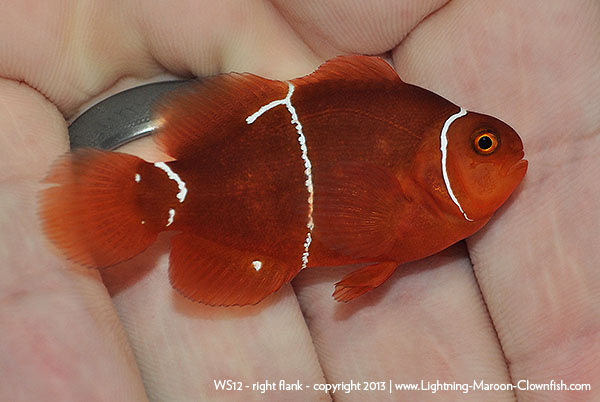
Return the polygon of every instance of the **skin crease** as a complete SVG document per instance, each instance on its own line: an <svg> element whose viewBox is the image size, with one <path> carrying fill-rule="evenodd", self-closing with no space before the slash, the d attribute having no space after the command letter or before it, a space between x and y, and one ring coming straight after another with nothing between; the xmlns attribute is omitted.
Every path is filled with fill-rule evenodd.
<svg viewBox="0 0 600 402"><path fill-rule="evenodd" d="M309 384L328 381L465 382L507 383L511 381L591 383L591 392L508 391L483 392L410 392L401 397L420 400L569 401L600 400L600 278L597 240L600 236L600 186L597 175L600 140L600 52L596 40L600 35L600 8L595 1L453 1L446 5L434 1L314 2L182 2L175 4L128 1L117 9L101 2L79 6L80 2L10 2L0 8L0 238L0 400L24 401L120 400L260 400L266 396L256 392L215 392L212 379L233 378L247 383L284 380ZM471 110L483 111L510 123L523 138L530 171L520 187L484 230L467 241L435 256L403 267L382 287L348 305L338 305L330 297L334 284L349 268L305 271L290 285L254 308L215 309L185 301L170 288L167 279L166 237L142 255L102 274L66 264L42 235L36 213L38 184L53 160L67 149L66 123L80 108L120 88L139 84L162 73L200 75L230 71L249 71L272 78L287 79L308 73L322 61L340 53L388 53L403 80L431 89ZM396 401L402 395L383 392L322 393L308 391L267 393L272 400ZM161 158L148 141L128 145L128 150L152 160Z"/></svg>

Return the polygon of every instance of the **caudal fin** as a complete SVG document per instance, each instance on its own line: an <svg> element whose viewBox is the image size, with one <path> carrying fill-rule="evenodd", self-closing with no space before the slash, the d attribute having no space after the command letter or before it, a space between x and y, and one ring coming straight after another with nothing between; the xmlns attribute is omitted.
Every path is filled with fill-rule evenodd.
<svg viewBox="0 0 600 402"><path fill-rule="evenodd" d="M86 149L73 152L62 157L53 167L45 181L56 185L43 190L41 197L41 215L45 232L49 239L69 258L82 265L94 267L106 267L128 259L140 253L154 242L159 232L165 228L164 221L166 217L156 217L156 211L166 207L156 208L161 202L161 196L154 198L150 195L144 194L144 188L161 186L156 183L173 186L164 173L152 165L135 156L120 153ZM176 192L176 188L169 189Z"/></svg>

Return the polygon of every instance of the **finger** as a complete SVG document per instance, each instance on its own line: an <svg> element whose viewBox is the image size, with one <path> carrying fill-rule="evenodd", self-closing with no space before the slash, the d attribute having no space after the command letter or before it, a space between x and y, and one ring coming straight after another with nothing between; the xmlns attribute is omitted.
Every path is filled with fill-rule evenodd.
<svg viewBox="0 0 600 402"><path fill-rule="evenodd" d="M319 54L327 58L343 53L382 54L395 48L410 31L422 20L443 6L447 2L443 0L411 1L380 0L367 2L338 0L325 2L316 0L312 1L295 2L276 0L274 2L282 14L304 41Z"/></svg>
<svg viewBox="0 0 600 402"><path fill-rule="evenodd" d="M311 384L324 382L323 374L295 295L289 284L256 306L223 308L206 306L184 299L169 285L168 268L169 236L162 236L154 246L134 259L102 271L103 279L111 293L134 350L150 398L154 400L196 400L200 395L215 400L227 400L237 394L249 399L259 393L258 384L275 382L277 387L269 389L269 396L276 399L290 398L290 393L278 382ZM298 400L328 398L308 389L297 396ZM147 158L141 143L135 142L128 146L130 151ZM233 394L231 389L218 388L218 382L235 381Z"/></svg>
<svg viewBox="0 0 600 402"><path fill-rule="evenodd" d="M104 274L105 281L112 291L118 310L129 336L151 400L196 400L200 397L216 401L237 398L251 399L261 395L259 384L276 383L276 388L267 388L269 400L317 400L319 395L311 390L293 394L281 387L280 382L309 384L324 382L323 375L296 298L289 285L256 306L220 308L193 303L179 295L169 284L167 270L168 263L165 251L169 245L163 244L136 259L107 270ZM219 382L233 381L233 388L219 387Z"/></svg>
<svg viewBox="0 0 600 402"><path fill-rule="evenodd" d="M118 394L129 400L145 400L145 392L132 354L110 298L98 277L93 271L71 268L49 250L47 242L42 235L37 213L36 200L40 182L50 161L66 149L65 123L56 108L38 93L26 85L0 79L0 320L2 327L0 334L0 375L2 382L0 389L0 400L107 400Z"/></svg>
<svg viewBox="0 0 600 402"><path fill-rule="evenodd" d="M338 392L333 395L336 401L366 401L397 400L413 394L418 400L438 399L441 392L447 400L459 395L462 400L483 400L492 393L470 389L466 391L459 388L444 391L434 388L438 382L473 385L474 380L497 384L510 382L506 368L502 363L503 357L463 246L459 244L443 253L418 262L401 266L389 280L377 289L347 304L336 303L332 299L333 284L343 276L342 269L329 270L325 274L316 269L303 272L294 283L328 382L336 384L352 380L360 382L361 390L348 393ZM499 391L490 396L495 400L513 400L513 392ZM417 386L413 391L402 390L401 386Z"/></svg>
<svg viewBox="0 0 600 402"><path fill-rule="evenodd" d="M533 383L548 383L552 380L567 383L596 383L600 375L597 359L599 352L598 290L600 286L599 261L595 246L600 235L598 205L600 190L592 166L600 148L600 115L597 101L600 97L600 76L597 68L600 54L593 38L600 33L599 10L595 2L579 2L576 7L568 7L560 2L543 2L507 5L493 2L464 3L454 2L447 8L456 10L452 26L430 19L423 26L423 35L413 35L395 60L411 75L416 74L423 62L421 49L428 44L433 45L426 64L430 67L421 81L433 87L445 87L450 97L465 99L467 107L488 112L506 119L523 137L529 171L520 189L481 234L468 242L478 279L505 352L513 381L528 380ZM552 390L530 393L517 391L517 397L543 401L557 396ZM572 393L573 398L593 399L598 392L592 384L592 391L584 394ZM437 34L444 27L444 35Z"/></svg>
<svg viewBox="0 0 600 402"><path fill-rule="evenodd" d="M115 85L120 88L135 85L137 79L146 79L166 71L176 75L199 76L246 69L273 78L289 78L289 72L293 75L307 73L318 61L268 2L240 3L236 1L202 2L189 0L180 2L175 6L159 1L152 2L132 0L115 7L110 3L91 3L83 7L79 2L71 0L49 5L45 8L28 7L28 3L15 3L3 8L3 22L0 26L0 37L13 39L0 42L0 55L8 55L0 59L0 76L29 84L47 97L68 117L72 116L82 104L110 89ZM309 61L308 66L299 64L292 55L301 54ZM118 83L126 77L128 82Z"/></svg>
<svg viewBox="0 0 600 402"><path fill-rule="evenodd" d="M164 238L140 257L101 272L113 297L121 318L125 326L143 377L149 397L154 400L196 400L202 396L216 401L240 396L249 398L260 393L252 387L268 380L277 382L277 390L270 390L269 396L276 398L290 398L290 394L280 387L279 381L309 383L323 383L324 379L311 340L295 297L289 286L256 307L236 308L221 308L207 307L181 298L169 285L167 270L168 238ZM172 18L170 28L155 39L161 42L152 44L156 57L176 61L181 69L192 71L197 61L191 61L182 56L193 57L186 53L169 55L167 51L180 51L176 48L162 46L175 43L182 49L195 49L197 39L195 35L172 28L182 23L176 19L184 10L172 15L156 7L154 12L161 17L158 26L148 25L147 30L160 29L166 18ZM293 68L312 69L311 62L302 54L289 53L289 58L283 53L277 62L269 58L265 64L271 71L284 70L294 61ZM156 157L154 151L137 142L128 145L128 151L149 159ZM267 15L252 21L258 26L245 28L252 32L262 33L262 26L277 26L278 22ZM248 58L239 71L251 70L262 63L263 54L257 53ZM226 389L217 389L219 381L242 382L241 392L235 393ZM291 398L306 399L329 398L308 390ZM279 41L288 42L283 31L273 39L260 45L278 47ZM223 24L214 17L210 23L223 29L229 26L224 19ZM175 63L168 67L175 70ZM195 27L187 27L195 33ZM294 75L291 71L286 78ZM225 19L232 16L222 15Z"/></svg>
<svg viewBox="0 0 600 402"><path fill-rule="evenodd" d="M376 290L346 305L334 304L331 298L332 284L343 276L340 271L314 270L305 271L293 282L307 320L327 379L332 383L348 382L353 379L375 383L375 387L388 387L387 391L334 394L334 400L368 400L397 399L398 394L389 394L389 380L396 384L415 384L422 387L435 380L461 384L472 384L475 379L489 383L505 383L511 381L492 325L465 255L460 248L451 250L450 255L432 257L424 261L400 267L393 278ZM407 26L402 18L409 14L386 13L388 24L381 24L379 19L368 19L373 14L365 13L360 23L352 24L341 18L338 22L340 32L345 29L373 33L372 38L382 38L381 30L394 26ZM377 47L382 39L375 39L370 47L361 41L363 47L353 47L351 51L382 50ZM513 400L513 392L499 392L493 397L497 400ZM480 401L483 394L470 392L470 397ZM409 31L422 17L415 19ZM342 43L341 36L332 34ZM445 9L435 14L444 15ZM404 36L398 33L398 41ZM456 394L454 389L448 396Z"/></svg>
<svg viewBox="0 0 600 402"><path fill-rule="evenodd" d="M247 69L274 75L284 70L311 69L310 54L292 57L299 49L306 50L297 39L286 34L272 35L271 30L281 28L281 22L264 3L256 3L258 7L239 11L236 3L224 9L217 7L200 9L183 2L174 14L171 6L164 8L158 3L153 7L144 6L138 31L132 33L130 21L118 12L99 5L91 14L81 8L77 15L67 14L60 17L75 29L63 38L67 42L80 34L77 53L55 52L66 56L59 60L54 53L35 48L49 58L44 70L32 67L28 48L8 48L18 61L5 67L9 76L30 82L58 105L66 115L87 98L124 75L145 76L157 72L154 59L164 61L168 68L178 73L214 72L244 62L248 67L234 68L243 71ZM161 281L148 284L141 279L122 292L113 289L118 310L127 329L151 400L194 400L203 395L212 395L214 400L230 398L233 394L216 390L213 380L242 379L245 384L271 379L288 381L323 382L322 374L295 299L288 285L285 299L274 298L270 309L266 303L261 308L234 315L226 310L216 311L185 301L171 302L175 295L168 285L164 260L162 265L152 260L144 263L152 251L139 260L124 264L123 271L127 273L127 266L158 267ZM242 20L248 19L252 24L228 25L232 15L228 10L234 12ZM34 36L27 40L44 42L46 35L35 32L24 32ZM264 46L276 52L281 61L275 64ZM149 62L143 46L138 45L145 40L152 58ZM13 66L25 62L26 71L19 71ZM53 76L56 81L49 83L42 78ZM139 63L122 63L130 59L139 60ZM51 31L57 27L41 25ZM310 393L304 393L301 398L310 397Z"/></svg>

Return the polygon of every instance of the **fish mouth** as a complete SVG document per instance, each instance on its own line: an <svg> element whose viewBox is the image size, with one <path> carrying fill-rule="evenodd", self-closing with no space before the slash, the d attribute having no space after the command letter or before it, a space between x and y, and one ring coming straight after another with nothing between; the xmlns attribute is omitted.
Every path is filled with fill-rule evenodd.
<svg viewBox="0 0 600 402"><path fill-rule="evenodd" d="M506 164L507 168L503 169L504 176L511 176L517 174L524 175L527 169L528 165L528 161L524 159L523 160L524 154L522 150L512 161L513 162Z"/></svg>

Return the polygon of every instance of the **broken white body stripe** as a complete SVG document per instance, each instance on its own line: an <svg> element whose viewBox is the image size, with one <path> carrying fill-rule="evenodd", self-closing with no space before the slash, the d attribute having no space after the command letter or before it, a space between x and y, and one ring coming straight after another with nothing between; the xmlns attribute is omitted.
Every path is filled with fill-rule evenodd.
<svg viewBox="0 0 600 402"><path fill-rule="evenodd" d="M447 134L450 127L453 122L459 118L464 116L467 114L467 110L462 107L461 106L460 111L450 116L446 121L443 126L441 133L440 142L441 144L440 149L442 154L441 163L443 178L449 195L453 202L456 204L467 221L474 221L469 218L454 194L451 185L447 170L447 149L448 143Z"/></svg>
<svg viewBox="0 0 600 402"><path fill-rule="evenodd" d="M312 239L312 232L314 228L313 214L314 190L312 176L312 165L308 155L308 150L306 142L306 138L303 133L303 127L299 120L295 109L292 103L291 98L295 89L294 85L288 81L288 92L285 98L273 101L259 108L259 110L246 118L247 125L255 122L257 118L266 112L280 105L285 105L291 116L291 122L295 127L298 134L298 141L300 145L302 159L304 164L306 179L305 183L308 193L308 221L306 226L308 229L304 244L304 252L302 256L302 269L307 268L309 257L309 250Z"/></svg>
<svg viewBox="0 0 600 402"><path fill-rule="evenodd" d="M181 179L179 175L172 170L166 163L162 162L155 162L154 166L166 172L169 179L173 180L177 183L179 191L176 196L180 203L183 203L186 197L187 193L186 183ZM171 208L170 207L168 221L166 227L170 226L174 221L175 213L175 209Z"/></svg>
<svg viewBox="0 0 600 402"><path fill-rule="evenodd" d="M177 197L181 203L185 200L187 193L186 183L181 179L179 175L172 170L166 163L162 162L155 162L154 166L166 172L169 178L169 179L173 180L177 183L179 191Z"/></svg>
<svg viewBox="0 0 600 402"><path fill-rule="evenodd" d="M175 209L171 208L170 208L168 212L169 212L169 216L168 221L166 225L166 227L170 226L173 223L175 215Z"/></svg>

